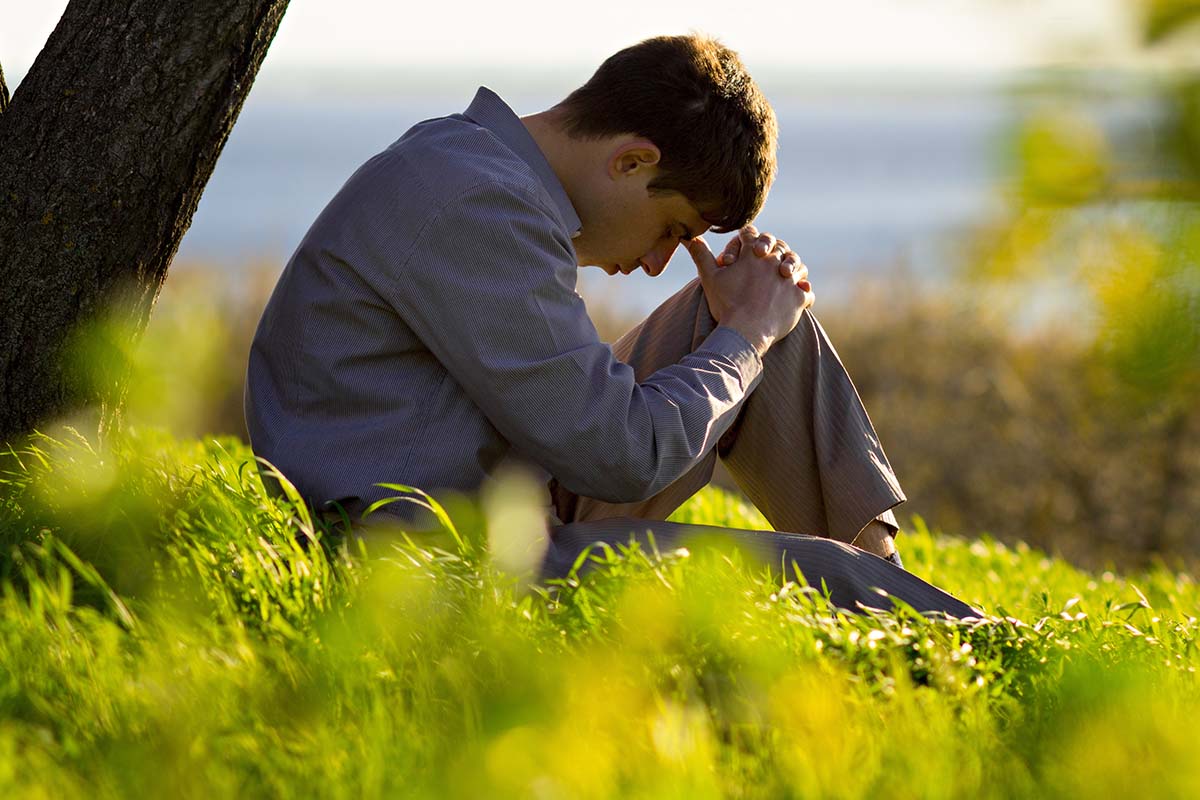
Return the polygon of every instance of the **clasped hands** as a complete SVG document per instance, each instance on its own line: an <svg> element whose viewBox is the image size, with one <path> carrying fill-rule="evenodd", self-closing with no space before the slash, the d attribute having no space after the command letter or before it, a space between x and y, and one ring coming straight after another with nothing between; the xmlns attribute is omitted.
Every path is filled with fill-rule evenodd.
<svg viewBox="0 0 1200 800"><path fill-rule="evenodd" d="M719 268L734 264L743 249L743 243L751 243L752 252L761 259L767 260L773 258L779 262L779 273L781 277L792 279L794 283L806 292L811 292L812 288L807 279L808 269L787 243L766 232L759 233L754 225L747 225L738 231L738 234L730 239L721 255L716 261Z"/></svg>
<svg viewBox="0 0 1200 800"><path fill-rule="evenodd" d="M797 324L803 311L811 306L815 300L807 268L787 243L767 233L759 233L753 225L746 225L731 238L719 257L714 257L705 241L700 237L684 243L696 265L710 310L715 320L738 331L762 354L775 342L787 335Z"/></svg>

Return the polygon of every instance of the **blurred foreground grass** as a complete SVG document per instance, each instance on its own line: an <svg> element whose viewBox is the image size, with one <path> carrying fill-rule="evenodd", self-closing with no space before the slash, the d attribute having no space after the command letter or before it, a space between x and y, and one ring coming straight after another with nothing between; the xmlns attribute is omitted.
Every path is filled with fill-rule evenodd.
<svg viewBox="0 0 1200 800"><path fill-rule="evenodd" d="M506 509L460 503L451 509L467 547L442 536L373 542L369 554L264 493L248 449L235 439L188 441L136 430L99 449L81 438L40 439L7 459L0 494L0 792L5 796L122 796L707 797L1200 796L1197 622L1200 594L1192 579L1160 569L1134 575L1088 574L1026 547L937 536L919 525L901 540L908 568L996 615L975 623L933 622L903 614L845 617L790 585L779 588L744 566L703 552L604 556L606 566L569 585L535 590L497 569L484 542L524 533L502 530ZM761 518L731 495L706 489L677 514L677 520L760 528Z"/></svg>

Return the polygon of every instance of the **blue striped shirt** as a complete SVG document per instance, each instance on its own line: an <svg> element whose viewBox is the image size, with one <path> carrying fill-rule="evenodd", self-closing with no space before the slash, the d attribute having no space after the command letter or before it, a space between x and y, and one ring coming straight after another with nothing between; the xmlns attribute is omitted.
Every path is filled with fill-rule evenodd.
<svg viewBox="0 0 1200 800"><path fill-rule="evenodd" d="M740 333L720 325L692 354L640 381L599 337L576 290L577 262L572 240L581 223L560 182L520 119L497 95L482 86L466 112L421 122L355 172L319 216L286 266L259 322L249 357L245 409L253 450L276 466L315 505L354 497L364 504L395 493L373 485L393 481L436 490L474 490L508 457L534 466L576 494L623 503L654 495L696 464L729 426L761 375L761 359Z"/></svg>

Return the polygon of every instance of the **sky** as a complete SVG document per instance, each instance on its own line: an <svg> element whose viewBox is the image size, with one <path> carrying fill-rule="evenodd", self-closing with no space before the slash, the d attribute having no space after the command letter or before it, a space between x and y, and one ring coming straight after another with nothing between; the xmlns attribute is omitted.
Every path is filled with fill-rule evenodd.
<svg viewBox="0 0 1200 800"><path fill-rule="evenodd" d="M474 66L548 69L593 67L614 51L652 35L698 30L715 35L740 53L749 68L843 71L986 72L1103 59L1120 62L1133 52L1125 0L763 0L753 3L668 0L606 0L589 4L547 0L458 3L402 3L397 0L292 0L263 68L263 76L300 69L418 67L434 70ZM67 4L65 0L0 0L0 64L13 79L26 72Z"/></svg>

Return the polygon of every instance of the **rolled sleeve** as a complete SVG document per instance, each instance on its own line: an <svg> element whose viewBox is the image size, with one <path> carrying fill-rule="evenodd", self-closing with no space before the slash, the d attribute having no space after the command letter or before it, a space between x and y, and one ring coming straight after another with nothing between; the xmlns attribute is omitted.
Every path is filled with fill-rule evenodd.
<svg viewBox="0 0 1200 800"><path fill-rule="evenodd" d="M616 359L609 346L601 341L575 288L575 252L560 222L537 197L520 186L493 182L473 187L432 214L406 260L399 267L380 261L370 269L391 276L377 287L503 437L574 492L610 502L630 502L655 494L697 463L733 421L742 402L761 378L762 362L752 346L733 329L718 326L694 353L637 383L632 368ZM388 253L386 245L365 252Z"/></svg>

